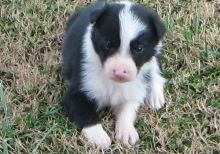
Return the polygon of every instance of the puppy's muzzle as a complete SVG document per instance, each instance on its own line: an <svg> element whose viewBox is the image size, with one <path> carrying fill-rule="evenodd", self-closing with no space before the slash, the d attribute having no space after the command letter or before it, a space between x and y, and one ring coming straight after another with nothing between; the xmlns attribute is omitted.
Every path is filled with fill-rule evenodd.
<svg viewBox="0 0 220 154"><path fill-rule="evenodd" d="M117 55L118 56L113 56L107 59L104 66L105 72L108 77L112 80L116 82L127 82L131 81L135 79L137 73L137 69L135 64L132 59L133 58L127 57L125 57Z"/></svg>

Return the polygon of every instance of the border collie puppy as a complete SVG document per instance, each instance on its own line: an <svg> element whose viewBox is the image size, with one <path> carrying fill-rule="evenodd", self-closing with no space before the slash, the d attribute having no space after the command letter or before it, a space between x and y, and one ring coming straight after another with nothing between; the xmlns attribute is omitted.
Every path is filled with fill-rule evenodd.
<svg viewBox="0 0 220 154"><path fill-rule="evenodd" d="M135 3L121 1L123 2L112 2L110 3L98 2L89 6L74 14L70 19L67 25L66 35L63 47L63 71L65 78L68 82L68 88L63 97L63 102L65 110L69 119L82 129L82 133L93 147L98 147L106 150L111 144L111 139L101 125L101 121L97 112L104 107L110 107L113 111L116 117L115 134L116 139L121 141L124 145L133 145L138 141L139 137L134 125L136 114L140 106L146 102L154 109L159 109L165 104L163 91L164 85L166 80L161 76L161 51L162 45L161 41L165 32L165 27L158 14L150 9Z"/></svg>

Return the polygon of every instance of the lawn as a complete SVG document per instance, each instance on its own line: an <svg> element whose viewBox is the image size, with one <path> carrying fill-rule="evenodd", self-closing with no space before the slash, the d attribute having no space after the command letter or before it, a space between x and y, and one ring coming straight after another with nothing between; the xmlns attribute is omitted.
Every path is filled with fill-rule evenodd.
<svg viewBox="0 0 220 154"><path fill-rule="evenodd" d="M1 0L0 3L0 153L8 154L23 153L97 153L84 144L84 140L80 135L76 126L68 121L64 114L60 103L62 92L66 87L61 74L61 53L65 24L67 20L74 11L79 9L91 1L75 0L76 1L61 0ZM220 153L220 1L209 0L136 0L138 2L151 7L157 11L163 19L167 28L167 33L164 39L164 50L163 61L164 75L169 81L166 87L165 93L167 106L158 111L152 111L147 106L143 106L139 112L136 124L140 137L140 143L134 147L126 148L114 140L110 149L107 153L214 153ZM114 134L114 118L108 111L106 115L102 114L104 127L112 137Z"/></svg>

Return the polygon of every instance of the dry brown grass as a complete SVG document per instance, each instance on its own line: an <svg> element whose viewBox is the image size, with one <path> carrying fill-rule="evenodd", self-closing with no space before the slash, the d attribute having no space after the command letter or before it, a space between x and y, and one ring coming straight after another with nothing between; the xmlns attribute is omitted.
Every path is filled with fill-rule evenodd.
<svg viewBox="0 0 220 154"><path fill-rule="evenodd" d="M65 22L69 18L71 13L88 3L88 1L46 0L24 1L13 1L5 0L0 2L0 79L1 83L0 88L0 153L98 153L83 145L84 140L80 137L75 125L70 123L64 116L60 104L61 92L64 87L64 82L61 76L61 47ZM170 81L166 88L166 96L167 106L163 109L157 112L153 112L144 106L139 114L136 125L140 133L141 142L135 147L131 148L126 148L114 141L108 153L220 153L220 147L220 30L220 1L215 1L185 0L187 1L173 0L136 0L139 2L154 8L163 18L166 23L168 31L164 40L165 44L165 53L163 58L165 71L165 75ZM113 135L113 119L109 113L103 120L104 125L109 134Z"/></svg>

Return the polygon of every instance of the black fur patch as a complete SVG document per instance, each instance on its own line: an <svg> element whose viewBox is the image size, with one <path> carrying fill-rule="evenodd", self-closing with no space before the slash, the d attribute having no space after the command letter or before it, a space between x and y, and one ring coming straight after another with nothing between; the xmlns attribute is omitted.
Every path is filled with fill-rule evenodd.
<svg viewBox="0 0 220 154"><path fill-rule="evenodd" d="M137 4L135 5L133 5L131 9L134 14L146 25L147 29L147 30L142 32L131 42L130 46L131 50L131 54L138 68L139 68L146 62L151 59L154 54L156 53L155 49L154 49L159 42L159 40L161 40L165 33L165 27L163 23L160 19L158 15L148 7L147 9L141 5ZM143 52L139 53L135 51L135 50L140 43L143 46L144 50Z"/></svg>
<svg viewBox="0 0 220 154"><path fill-rule="evenodd" d="M75 122L79 127L85 127L91 125L96 124L100 122L100 120L96 112L97 107L95 103L88 98L85 93L80 90L82 80L81 74L82 70L81 69L83 55L82 51L82 47L83 37L85 33L86 29L91 22L91 14L98 9L103 6L103 2L99 2L86 8L72 16L68 22L66 36L64 40L63 51L63 72L65 79L69 81L69 86L63 97L62 103L63 103L65 111L70 120Z"/></svg>
<svg viewBox="0 0 220 154"><path fill-rule="evenodd" d="M156 51L154 49L158 42L157 39L151 30L147 30L142 33L137 37L133 40L131 41L130 46L130 51L133 58L135 62L137 67L139 68L146 62L150 60L155 53ZM142 52L138 52L137 49L140 44L144 50Z"/></svg>
<svg viewBox="0 0 220 154"><path fill-rule="evenodd" d="M164 24L161 20L157 13L150 9L138 4L137 4L133 6L132 6L131 10L140 18L142 22L144 22L147 26L153 33L156 36L157 40L158 41L162 39L166 31L165 25Z"/></svg>
<svg viewBox="0 0 220 154"><path fill-rule="evenodd" d="M94 47L96 51L99 56L102 63L109 57L115 53L118 49L120 46L120 30L119 19L118 15L120 10L122 9L123 5L122 5L116 4L118 5L110 5L112 6L106 5L105 9L100 17L96 22L94 26L94 28L92 32L92 41L94 45Z"/></svg>

